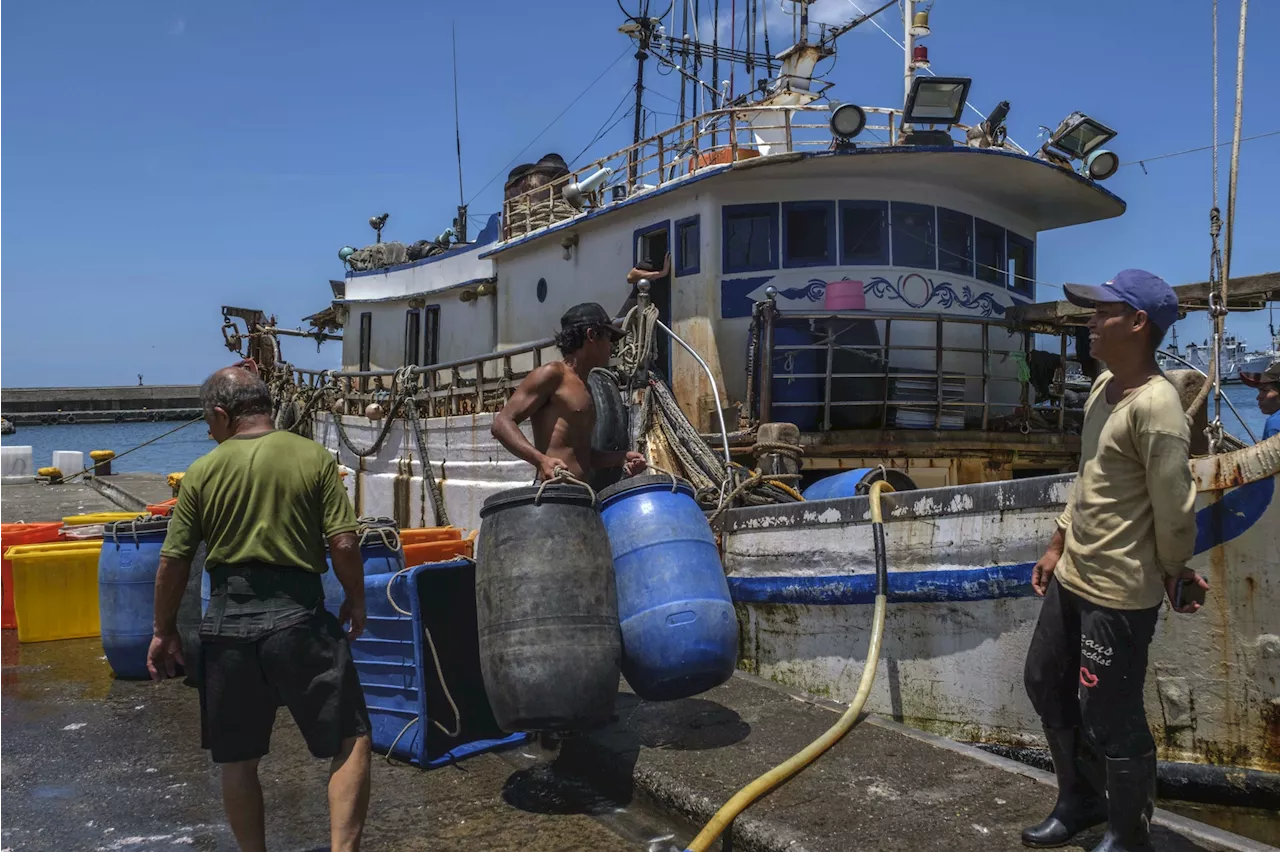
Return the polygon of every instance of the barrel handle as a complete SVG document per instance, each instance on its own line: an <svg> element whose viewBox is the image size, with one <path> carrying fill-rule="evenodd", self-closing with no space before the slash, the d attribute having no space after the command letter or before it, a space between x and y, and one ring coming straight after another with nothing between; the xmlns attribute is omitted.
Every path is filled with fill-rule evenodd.
<svg viewBox="0 0 1280 852"><path fill-rule="evenodd" d="M544 490L548 485L566 483L578 485L586 489L591 496L593 506L597 504L598 500L595 490L587 483L572 476L565 467L557 467L553 477L543 482L539 488L534 501L534 506L540 506Z"/></svg>
<svg viewBox="0 0 1280 852"><path fill-rule="evenodd" d="M679 481L676 474L664 468L654 465L650 465L649 470L655 473L665 475L670 477L672 481L671 493L676 493L678 490Z"/></svg>
<svg viewBox="0 0 1280 852"><path fill-rule="evenodd" d="M372 538L379 539L382 544L391 551L401 551L401 543L398 531L390 527L367 527L360 530L359 543L362 547Z"/></svg>

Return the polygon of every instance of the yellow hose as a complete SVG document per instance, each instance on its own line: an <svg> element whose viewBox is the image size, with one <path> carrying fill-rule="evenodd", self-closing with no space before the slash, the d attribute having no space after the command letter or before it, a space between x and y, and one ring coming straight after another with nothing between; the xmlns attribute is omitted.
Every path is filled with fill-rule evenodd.
<svg viewBox="0 0 1280 852"><path fill-rule="evenodd" d="M872 484L869 495L874 536L876 540L878 585L874 605L872 633L858 690L848 709L832 727L798 753L754 780L733 796L712 818L687 848L685 852L705 852L736 817L757 800L805 768L844 737L857 722L874 682L883 633L887 600L887 567L884 562L883 527L880 499L882 492L895 490L886 481L879 481Z"/></svg>

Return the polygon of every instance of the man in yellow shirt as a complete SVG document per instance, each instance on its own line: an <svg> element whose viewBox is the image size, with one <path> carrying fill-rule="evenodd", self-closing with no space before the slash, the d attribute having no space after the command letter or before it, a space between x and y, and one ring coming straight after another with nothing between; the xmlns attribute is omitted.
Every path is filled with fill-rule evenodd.
<svg viewBox="0 0 1280 852"><path fill-rule="evenodd" d="M337 852L358 850L369 799L371 725L349 646L365 626L363 567L355 533L357 522L334 460L320 445L292 433L272 430L270 390L256 374L237 366L215 372L200 389L205 418L218 447L192 464L186 473L162 549L155 591L155 633L147 659L153 678L173 677L182 659L176 619L195 551L204 540L212 595L201 628L200 704L202 744L221 767L224 806L235 839L242 852L265 852L264 804L258 776L258 761L267 753L278 704L287 706L314 757L330 760L329 800L331 849ZM325 543L345 595L338 620L325 609L321 574L326 570ZM345 637L339 621L351 624Z"/></svg>
<svg viewBox="0 0 1280 852"><path fill-rule="evenodd" d="M1146 721L1143 696L1148 651L1163 598L1167 595L1177 612L1197 611L1208 584L1185 565L1193 555L1196 535L1194 485L1188 465L1190 433L1177 392L1156 366L1155 355L1166 331L1178 318L1177 296L1165 281L1147 271L1128 269L1101 286L1066 285L1067 299L1096 311L1088 324L1091 354L1108 366L1095 382L1085 407L1079 472L1048 548L1033 570L1033 587L1045 599L1026 659L1025 688L1043 722L1058 781L1058 801L1048 819L1023 831L1023 845L1040 848L1065 845L1078 832L1107 821L1108 831L1095 852L1150 852L1149 825L1155 794L1155 744ZM1086 757L1094 750L1106 756L1105 778Z"/></svg>

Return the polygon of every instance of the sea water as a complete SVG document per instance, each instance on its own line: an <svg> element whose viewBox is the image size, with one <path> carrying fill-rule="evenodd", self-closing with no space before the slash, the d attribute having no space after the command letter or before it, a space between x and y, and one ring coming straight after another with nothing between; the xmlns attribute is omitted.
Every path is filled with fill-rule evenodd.
<svg viewBox="0 0 1280 852"><path fill-rule="evenodd" d="M18 426L16 433L0 439L4 445L30 445L33 449L33 464L37 468L51 465L53 452L57 450L77 450L84 453L86 466L92 462L87 453L93 450L113 450L118 455L182 425L178 422L141 422L135 423L74 424ZM215 447L204 421L199 421L112 462L112 471L119 473L129 472L166 473L185 471L192 462ZM73 471L62 471L69 476Z"/></svg>

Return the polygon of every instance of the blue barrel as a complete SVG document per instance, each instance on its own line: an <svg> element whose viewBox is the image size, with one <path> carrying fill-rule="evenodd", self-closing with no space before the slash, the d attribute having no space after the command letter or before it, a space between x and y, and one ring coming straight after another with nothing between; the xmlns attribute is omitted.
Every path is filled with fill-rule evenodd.
<svg viewBox="0 0 1280 852"><path fill-rule="evenodd" d="M823 477L803 490L802 495L806 501L814 501L867 495L873 482L885 479L895 491L908 491L917 489L915 483L904 473L898 470L879 467L854 469Z"/></svg>
<svg viewBox="0 0 1280 852"><path fill-rule="evenodd" d="M123 678L148 678L147 655L153 633L155 583L169 518L110 523L104 529L104 540L99 561L99 595L102 645L108 661L116 675Z"/></svg>
<svg viewBox="0 0 1280 852"><path fill-rule="evenodd" d="M623 481L601 493L601 509L613 556L623 648L622 672L637 695L646 700L671 700L695 695L729 680L736 666L739 628L715 540L705 515L695 502L691 484L667 475L650 474Z"/></svg>
<svg viewBox="0 0 1280 852"><path fill-rule="evenodd" d="M793 423L802 431L815 431L819 426L823 408L825 384L825 351L818 349L789 349L781 347L815 344L815 335L806 327L779 325L774 328L771 390L772 402L770 417L771 421ZM779 405L779 403L802 403L809 403L805 406Z"/></svg>
<svg viewBox="0 0 1280 852"><path fill-rule="evenodd" d="M398 528L391 519L361 519L361 526L358 531L364 576L398 572L405 568L404 554L399 541ZM326 562L328 569L321 577L325 596L325 607L336 616L345 598L345 592L333 569L331 557L326 547Z"/></svg>

